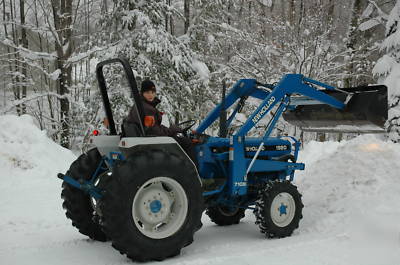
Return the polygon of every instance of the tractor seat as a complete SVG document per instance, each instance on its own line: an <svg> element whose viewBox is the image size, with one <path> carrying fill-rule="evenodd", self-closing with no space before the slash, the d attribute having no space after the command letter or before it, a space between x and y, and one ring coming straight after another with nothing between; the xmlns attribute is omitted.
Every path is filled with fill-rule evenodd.
<svg viewBox="0 0 400 265"><path fill-rule="evenodd" d="M142 137L143 135L138 124L134 123L129 123L124 120L121 126L121 137Z"/></svg>

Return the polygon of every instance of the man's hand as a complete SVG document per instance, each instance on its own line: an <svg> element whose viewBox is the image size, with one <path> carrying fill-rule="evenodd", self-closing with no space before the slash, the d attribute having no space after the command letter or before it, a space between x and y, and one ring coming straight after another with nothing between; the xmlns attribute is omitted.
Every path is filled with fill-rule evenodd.
<svg viewBox="0 0 400 265"><path fill-rule="evenodd" d="M170 128L173 132L174 131L175 134L179 133L183 133L183 130L179 127L176 125L171 125Z"/></svg>

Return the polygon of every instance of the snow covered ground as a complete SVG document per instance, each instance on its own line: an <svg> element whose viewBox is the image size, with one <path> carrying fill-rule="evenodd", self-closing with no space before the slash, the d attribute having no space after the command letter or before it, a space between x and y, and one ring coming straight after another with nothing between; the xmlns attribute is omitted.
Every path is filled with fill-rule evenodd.
<svg viewBox="0 0 400 265"><path fill-rule="evenodd" d="M204 227L196 234L194 243L183 250L180 256L164 261L163 264L308 264L344 264L353 265L382 264L393 265L400 264L400 145L383 141L373 136L362 136L350 141L344 142L309 143L301 153L300 160L306 163L306 170L298 173L296 182L303 197L304 204L303 219L292 237L281 239L265 239L254 223L255 220L251 211L247 211L244 219L239 225L228 227L219 227L210 222L207 216L203 216ZM79 234L66 217L61 206L60 191L61 181L55 177L58 172L65 172L75 157L71 152L54 143L34 125L33 120L28 116L19 117L6 115L0 117L0 264L99 264L132 264L132 262L111 247L109 243L94 242Z"/></svg>

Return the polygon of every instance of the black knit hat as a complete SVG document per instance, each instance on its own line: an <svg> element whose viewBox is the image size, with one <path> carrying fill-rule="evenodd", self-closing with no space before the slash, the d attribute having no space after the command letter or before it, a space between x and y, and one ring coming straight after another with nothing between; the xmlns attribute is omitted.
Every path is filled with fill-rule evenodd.
<svg viewBox="0 0 400 265"><path fill-rule="evenodd" d="M147 91L152 91L156 92L156 88L154 83L151 80L147 79L148 80L144 80L141 85L141 92L142 94Z"/></svg>

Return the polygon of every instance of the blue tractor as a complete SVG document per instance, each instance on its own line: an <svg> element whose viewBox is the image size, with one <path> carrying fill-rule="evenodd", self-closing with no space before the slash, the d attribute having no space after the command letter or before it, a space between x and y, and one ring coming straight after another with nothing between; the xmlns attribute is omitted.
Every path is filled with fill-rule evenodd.
<svg viewBox="0 0 400 265"><path fill-rule="evenodd" d="M197 155L197 161L193 161L172 137L155 137L147 134L141 102L134 75L127 60L118 58L98 63L97 68L97 77L109 126L109 135L96 135L91 140L94 147L79 157L65 174L57 175L63 180L62 189L63 206L66 210L66 215L81 233L93 239L102 241L111 240L114 248L136 261L161 260L179 254L182 248L192 243L194 234L201 226L201 216L204 211L218 225L238 224L247 209L253 210L261 232L270 238L280 238L290 236L299 225L303 207L301 196L293 182L296 170L304 170L305 164L297 162L301 142L293 137L270 137L282 113L286 120L303 128L324 131L328 130L371 131L381 130L387 118L387 90L385 86L368 86L339 89L297 74L286 74L277 84L262 84L253 79L239 80L200 124L194 131L190 131L194 121L184 122L186 134L191 138ZM102 67L110 64L121 64L124 70L130 87L135 109L143 122L118 133L111 108ZM236 114L240 112L249 97L260 99L260 105L236 131L228 133ZM262 137L247 137L248 132L268 113L273 113ZM205 131L219 118L220 124L220 136L207 135ZM231 114L227 117L228 108Z"/></svg>

